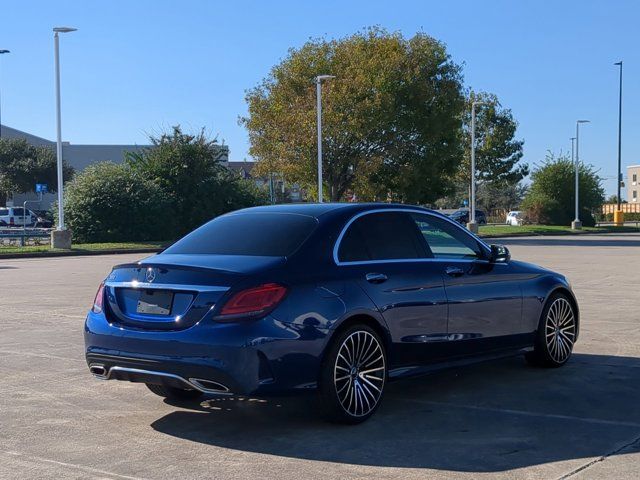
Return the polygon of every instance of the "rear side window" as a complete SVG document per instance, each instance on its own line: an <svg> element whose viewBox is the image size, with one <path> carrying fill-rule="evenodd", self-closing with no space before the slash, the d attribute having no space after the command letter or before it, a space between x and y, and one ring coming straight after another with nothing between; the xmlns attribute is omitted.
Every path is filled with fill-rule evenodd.
<svg viewBox="0 0 640 480"><path fill-rule="evenodd" d="M309 236L317 225L317 219L306 215L283 213L242 213L222 216L215 219L202 226L186 236L163 252L169 254L209 254L232 255L265 256L287 256L295 252Z"/></svg>
<svg viewBox="0 0 640 480"><path fill-rule="evenodd" d="M0 216L5 216L9 215L9 210L5 208L3 209L0 208Z"/></svg>
<svg viewBox="0 0 640 480"><path fill-rule="evenodd" d="M415 224L409 215L401 212L382 212L363 215L355 220L348 228L340 243L338 251L338 260L343 262L426 258L425 250L421 244Z"/></svg>

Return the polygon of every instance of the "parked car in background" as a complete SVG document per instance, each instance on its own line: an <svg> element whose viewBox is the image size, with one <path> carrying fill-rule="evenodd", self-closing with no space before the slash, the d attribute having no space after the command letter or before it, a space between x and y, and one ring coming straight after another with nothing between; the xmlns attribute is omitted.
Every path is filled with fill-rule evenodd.
<svg viewBox="0 0 640 480"><path fill-rule="evenodd" d="M521 211L511 211L507 214L506 219L506 223L507 225L518 226L523 224L523 219Z"/></svg>
<svg viewBox="0 0 640 480"><path fill-rule="evenodd" d="M470 213L468 209L461 209L456 211L449 215L451 219L459 223L464 225L469 222L469 217ZM476 215L476 221L480 226L487 223L485 212L481 210L476 209L475 213Z"/></svg>
<svg viewBox="0 0 640 480"><path fill-rule="evenodd" d="M140 261L115 266L99 288L84 324L85 353L90 372L99 379L145 383L154 394L177 401L193 401L207 394L218 396L262 396L315 391L322 411L330 420L356 424L369 418L378 408L388 381L396 378L508 354L524 354L531 364L557 368L568 362L579 331L578 304L564 275L512 259L506 246L489 245L446 216L420 207L388 204L324 204L258 206L219 216L157 254Z"/></svg>
<svg viewBox="0 0 640 480"><path fill-rule="evenodd" d="M37 215L29 209L25 210L21 207L0 207L0 218L7 226L12 227L32 226L36 224L37 220Z"/></svg>
<svg viewBox="0 0 640 480"><path fill-rule="evenodd" d="M37 220L35 226L42 228L49 228L53 227L54 222L53 215L50 210L34 210L34 212L37 216Z"/></svg>

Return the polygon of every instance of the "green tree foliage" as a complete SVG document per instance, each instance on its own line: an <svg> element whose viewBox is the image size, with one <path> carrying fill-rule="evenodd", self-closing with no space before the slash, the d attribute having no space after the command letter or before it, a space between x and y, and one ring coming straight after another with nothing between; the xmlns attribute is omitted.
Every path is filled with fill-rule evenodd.
<svg viewBox="0 0 640 480"><path fill-rule="evenodd" d="M574 218L575 214L575 167L569 156L563 155L556 157L550 152L546 158L545 162L532 173L532 183L522 205L528 220L535 223L558 225L569 225ZM591 165L581 164L579 170L579 192L580 218L585 226L591 226L595 223L592 212L604 202L604 192L601 179Z"/></svg>
<svg viewBox="0 0 640 480"><path fill-rule="evenodd" d="M520 205L526 194L528 189L525 185L518 183L514 184L505 182L484 182L478 186L477 193L477 202L479 206L489 211L497 209L510 210L517 209Z"/></svg>
<svg viewBox="0 0 640 480"><path fill-rule="evenodd" d="M248 130L251 145L250 152L259 162L258 171L262 173L277 172L315 192L317 147L316 136L316 92L313 78L321 74L333 74L337 77L323 84L323 162L325 190L332 201L340 200L351 190L361 199L396 200L426 204L447 193L448 184L445 180L455 174L462 155L461 119L465 103L460 66L452 61L443 44L422 33L407 39L400 34L373 28L339 40L313 39L298 49L291 49L285 59L273 68L269 76L247 94L249 115L241 120Z"/></svg>
<svg viewBox="0 0 640 480"><path fill-rule="evenodd" d="M153 146L140 152L127 153L127 165L141 177L150 180L161 188L170 206L163 214L167 234L167 238L177 238L216 216L237 209L264 203L266 199L264 192L258 190L252 181L243 179L226 167L221 160L223 153L215 139L208 139L203 130L195 135L184 133L178 125L172 131L150 139Z"/></svg>
<svg viewBox="0 0 640 480"><path fill-rule="evenodd" d="M492 182L496 185L515 185L529 174L529 166L521 161L523 154L523 141L515 139L516 130L518 125L514 118L510 109L502 108L496 95L483 92L477 94L473 93L468 97L463 120L463 128L465 151L463 161L459 164L458 177L464 184L468 185L470 180L471 134L471 106L474 101L483 102L487 104L476 106L475 150L476 168L476 176L478 183Z"/></svg>
<svg viewBox="0 0 640 480"><path fill-rule="evenodd" d="M151 139L153 146L141 152L129 153L124 164L106 162L89 167L75 178L66 190L65 215L76 240L82 242L173 240L216 216L230 211L266 202L266 194L258 189L252 181L242 179L221 163L222 152L215 141L207 139L203 131L196 135L184 134L179 127L173 127L172 131Z"/></svg>
<svg viewBox="0 0 640 480"><path fill-rule="evenodd" d="M0 206L5 204L7 195L13 192L21 193L33 191L36 183L47 183L50 191L56 191L57 185L56 158L52 149L47 147L36 147L29 144L23 139L0 139ZM73 174L73 169L63 162L63 173L65 180L69 180Z"/></svg>
<svg viewBox="0 0 640 480"><path fill-rule="evenodd" d="M102 162L88 167L69 182L65 190L65 217L76 241L83 242L95 242L161 240L169 238L165 229L167 210L170 206L170 202L159 185L123 164L116 164L109 162Z"/></svg>

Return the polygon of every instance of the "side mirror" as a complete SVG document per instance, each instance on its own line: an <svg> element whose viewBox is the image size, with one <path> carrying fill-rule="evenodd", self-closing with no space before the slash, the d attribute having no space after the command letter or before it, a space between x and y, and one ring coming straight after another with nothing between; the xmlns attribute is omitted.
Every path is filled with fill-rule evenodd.
<svg viewBox="0 0 640 480"><path fill-rule="evenodd" d="M504 263L509 262L511 258L510 253L507 247L502 245L497 245L493 244L490 246L491 250L490 257L489 259L490 263Z"/></svg>

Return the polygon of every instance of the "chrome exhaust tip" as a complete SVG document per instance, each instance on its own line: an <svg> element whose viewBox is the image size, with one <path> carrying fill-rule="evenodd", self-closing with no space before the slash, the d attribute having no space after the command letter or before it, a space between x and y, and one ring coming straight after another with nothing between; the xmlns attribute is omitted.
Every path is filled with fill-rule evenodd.
<svg viewBox="0 0 640 480"><path fill-rule="evenodd" d="M102 379L106 379L107 377L107 370L104 365L96 364L91 364L89 367L90 372L96 377Z"/></svg>
<svg viewBox="0 0 640 480"><path fill-rule="evenodd" d="M199 390L206 393L221 394L229 394L230 392L229 388L222 384L214 381L202 379L193 378L189 378L189 382Z"/></svg>

